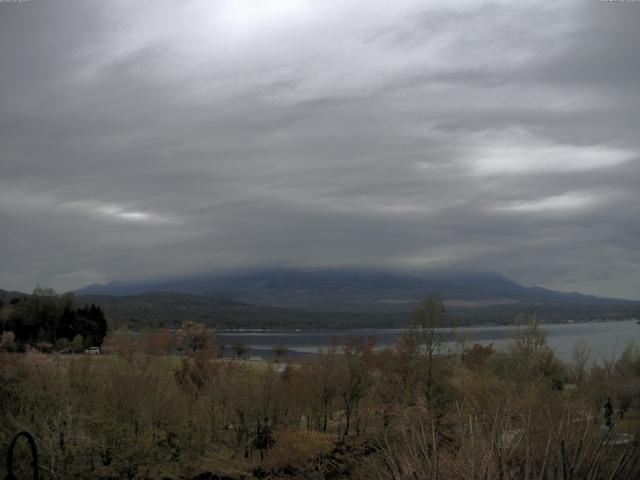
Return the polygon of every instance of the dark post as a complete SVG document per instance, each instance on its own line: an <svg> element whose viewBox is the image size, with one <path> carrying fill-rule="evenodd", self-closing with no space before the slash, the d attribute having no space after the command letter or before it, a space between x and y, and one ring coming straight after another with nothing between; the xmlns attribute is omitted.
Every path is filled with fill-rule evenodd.
<svg viewBox="0 0 640 480"><path fill-rule="evenodd" d="M612 427L613 411L613 406L610 398L608 398L606 403L604 407L604 415L607 428L608 427Z"/></svg>

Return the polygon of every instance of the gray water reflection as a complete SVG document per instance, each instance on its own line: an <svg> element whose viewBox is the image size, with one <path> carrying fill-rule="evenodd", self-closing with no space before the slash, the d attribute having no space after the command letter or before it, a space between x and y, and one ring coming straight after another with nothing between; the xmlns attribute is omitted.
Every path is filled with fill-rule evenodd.
<svg viewBox="0 0 640 480"><path fill-rule="evenodd" d="M364 337L375 337L377 349L393 344L406 330L400 329L353 329L355 330L279 331L241 332L219 332L218 337L219 341L228 346L238 341L249 347L251 355L271 356L271 348L275 345L284 345L288 347L290 356L296 356L316 354L320 348L327 348L335 337L341 345L349 335ZM565 361L570 361L573 350L581 342L587 343L592 349L593 359L597 361L610 360L619 356L627 345L633 341L640 343L640 327L634 319L625 321L555 324L543 325L549 343L559 358ZM493 343L497 348L505 348L512 342L518 327L512 326L493 326L489 327L465 327L456 330L456 335L470 342L485 344ZM226 347L226 355L230 354L230 348ZM448 340L454 340L449 335Z"/></svg>

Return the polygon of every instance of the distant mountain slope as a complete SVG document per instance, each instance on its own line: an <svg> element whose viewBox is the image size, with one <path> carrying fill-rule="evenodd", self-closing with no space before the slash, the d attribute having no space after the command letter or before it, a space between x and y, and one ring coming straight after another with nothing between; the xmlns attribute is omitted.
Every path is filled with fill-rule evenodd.
<svg viewBox="0 0 640 480"><path fill-rule="evenodd" d="M97 304L105 311L111 329L125 325L133 329L142 329L146 327L175 327L188 320L200 322L219 328L343 328L348 329L368 327L407 327L412 319L411 309L406 306L404 311L383 311L371 313L300 310L260 306L225 300L213 297L171 292L151 292L132 296L80 295L75 298L78 304ZM449 305L447 309L450 316L459 325L491 323L512 323L516 314L536 312L542 321L555 322L570 320L617 319L629 318L640 313L640 303L606 305L602 304L566 305L555 303L540 305L527 305L514 303L490 304L471 301L472 305L461 307L455 303Z"/></svg>
<svg viewBox="0 0 640 480"><path fill-rule="evenodd" d="M170 292L150 292L128 296L98 295L76 295L76 303L81 304L97 304L105 311L111 328L115 328L126 325L133 329L141 329L147 327L176 327L189 320L207 324L219 328L328 328L348 328L386 326L403 326L407 324L407 315L399 315L317 312L303 312L287 309L253 305L207 296Z"/></svg>
<svg viewBox="0 0 640 480"><path fill-rule="evenodd" d="M103 285L92 285L78 291L77 294L132 295L153 291L167 291L224 298L243 303L305 311L379 313L397 313L412 311L427 293L438 293L453 307L459 309L498 306L551 305L576 306L599 305L629 305L633 303L624 300L608 299L574 293L565 293L537 287L525 287L496 272L406 272L366 269L342 269L336 268L310 269L273 268L269 269L224 273L212 273L182 278L143 282L113 282Z"/></svg>
<svg viewBox="0 0 640 480"><path fill-rule="evenodd" d="M21 292L13 291L8 291L0 289L0 302L5 303L7 303L13 299L16 298L27 296L27 294Z"/></svg>
<svg viewBox="0 0 640 480"><path fill-rule="evenodd" d="M428 293L437 293L443 296L449 313L458 324L511 323L516 314L537 312L542 321L554 321L627 318L640 316L640 302L602 298L574 293L564 293L537 287L525 287L497 273L491 272L405 272L358 269L289 269L280 268L226 273L216 273L150 282L114 282L104 285L92 285L76 292L76 302L80 305L95 303L105 310L111 329L126 325L134 329L161 326L176 326L188 320L205 323L220 328L321 328L404 327L409 324L413 311ZM0 290L0 299L8 299L25 294Z"/></svg>
<svg viewBox="0 0 640 480"><path fill-rule="evenodd" d="M125 324L132 328L141 328L147 326L176 326L187 320L230 327L242 326L248 323L253 324L262 317L274 317L278 313L267 307L260 307L214 297L171 292L149 292L127 296L97 295L76 295L76 301L80 304L95 304L101 306L114 326Z"/></svg>

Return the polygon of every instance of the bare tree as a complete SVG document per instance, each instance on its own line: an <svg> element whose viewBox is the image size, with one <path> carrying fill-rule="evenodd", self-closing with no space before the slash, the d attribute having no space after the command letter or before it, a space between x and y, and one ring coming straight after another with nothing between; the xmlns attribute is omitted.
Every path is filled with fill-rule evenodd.
<svg viewBox="0 0 640 480"><path fill-rule="evenodd" d="M275 345L271 348L275 356L275 363L279 363L282 358L286 355L288 351L288 347L284 345Z"/></svg>
<svg viewBox="0 0 640 480"><path fill-rule="evenodd" d="M248 350L245 344L239 341L234 343L233 342L232 349L238 359L239 359L246 355L248 351Z"/></svg>
<svg viewBox="0 0 640 480"><path fill-rule="evenodd" d="M435 357L443 353L445 342L443 329L451 326L446 313L446 309L442 300L438 295L430 293L415 313L411 327L410 334L415 338L418 345L420 356L425 360L424 389L424 393L427 404L431 404L433 391L434 379L434 369Z"/></svg>
<svg viewBox="0 0 640 480"><path fill-rule="evenodd" d="M370 364L370 358L375 342L374 338L365 339L349 336L343 349L344 356L341 360L340 365L340 388L343 404L346 423L344 431L345 436L349 434L353 415L358 416L358 409L369 388L371 379Z"/></svg>

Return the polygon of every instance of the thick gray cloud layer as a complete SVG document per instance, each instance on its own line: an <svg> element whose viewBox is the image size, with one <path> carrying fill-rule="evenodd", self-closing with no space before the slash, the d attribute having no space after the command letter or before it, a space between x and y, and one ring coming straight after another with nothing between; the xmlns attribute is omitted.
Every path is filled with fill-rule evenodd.
<svg viewBox="0 0 640 480"><path fill-rule="evenodd" d="M585 1L549 2L479 2L258 0L59 2L0 2L0 287L28 290L38 283L63 290L110 279L137 278L260 265L369 265L399 267L485 269L499 271L527 284L640 299L640 28L640 3Z"/></svg>

